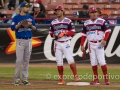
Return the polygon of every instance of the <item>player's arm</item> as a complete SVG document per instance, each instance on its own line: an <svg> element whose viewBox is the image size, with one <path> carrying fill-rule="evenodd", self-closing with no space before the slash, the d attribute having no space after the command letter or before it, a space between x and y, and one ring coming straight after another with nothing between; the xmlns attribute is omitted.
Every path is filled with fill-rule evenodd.
<svg viewBox="0 0 120 90"><path fill-rule="evenodd" d="M75 28L73 23L70 21L68 25L68 32L64 32L58 33L60 34L56 37L61 38L64 36L69 36L67 37L72 36L73 36L75 32Z"/></svg>
<svg viewBox="0 0 120 90"><path fill-rule="evenodd" d="M20 21L15 27L15 29L19 29L21 26L22 25Z"/></svg>
<svg viewBox="0 0 120 90"><path fill-rule="evenodd" d="M84 43L86 39L86 28L83 24L82 32L80 33L82 34L81 41L80 45L83 46L84 46Z"/></svg>
<svg viewBox="0 0 120 90"><path fill-rule="evenodd" d="M15 16L12 21L11 26L11 30L15 30L19 28L19 24L17 24L16 17L17 16Z"/></svg>
<svg viewBox="0 0 120 90"><path fill-rule="evenodd" d="M108 22L107 24L106 20L103 26L105 33L105 35L104 40L107 41L109 37L111 30L109 27Z"/></svg>
<svg viewBox="0 0 120 90"><path fill-rule="evenodd" d="M86 39L86 36L82 35L81 40L81 46L84 46L84 43Z"/></svg>
<svg viewBox="0 0 120 90"><path fill-rule="evenodd" d="M75 33L75 27L73 23L74 22L70 22L68 28L68 32L65 34L69 37L70 36L73 36Z"/></svg>
<svg viewBox="0 0 120 90"><path fill-rule="evenodd" d="M11 29L14 30L16 30L20 28L22 24L21 22L17 22L17 18L19 17L15 16L12 21L11 25Z"/></svg>
<svg viewBox="0 0 120 90"><path fill-rule="evenodd" d="M82 30L81 35L82 33L81 41L80 46L81 44L81 51L84 52L85 50L84 43L86 39L86 29L84 25L83 26Z"/></svg>
<svg viewBox="0 0 120 90"><path fill-rule="evenodd" d="M51 24L49 29L49 33L52 38L55 38L53 25Z"/></svg>
<svg viewBox="0 0 120 90"><path fill-rule="evenodd" d="M31 29L35 31L37 30L37 27L34 19L31 15L32 23L30 26Z"/></svg>
<svg viewBox="0 0 120 90"><path fill-rule="evenodd" d="M105 21L103 25L103 29L105 33L105 34L104 38L101 43L103 47L106 45L106 41L108 40L111 30L109 27L108 23Z"/></svg>

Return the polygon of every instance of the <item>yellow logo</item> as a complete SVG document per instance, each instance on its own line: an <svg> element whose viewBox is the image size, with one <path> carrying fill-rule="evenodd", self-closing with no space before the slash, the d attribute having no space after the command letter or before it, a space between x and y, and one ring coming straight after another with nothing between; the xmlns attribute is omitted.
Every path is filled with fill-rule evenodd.
<svg viewBox="0 0 120 90"><path fill-rule="evenodd" d="M12 31L10 27L9 29L8 27L7 32L12 41L6 49L6 54L11 54L15 53L16 49L16 44L15 31ZM43 42L39 39L35 37L32 37L32 48L40 46L42 43Z"/></svg>

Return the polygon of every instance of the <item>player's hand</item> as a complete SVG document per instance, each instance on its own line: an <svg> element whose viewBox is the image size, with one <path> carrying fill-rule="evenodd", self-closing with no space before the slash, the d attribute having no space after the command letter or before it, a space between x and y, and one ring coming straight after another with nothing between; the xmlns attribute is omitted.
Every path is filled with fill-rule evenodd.
<svg viewBox="0 0 120 90"><path fill-rule="evenodd" d="M58 38L54 33L52 37L54 39L52 40L57 40Z"/></svg>
<svg viewBox="0 0 120 90"><path fill-rule="evenodd" d="M22 25L22 23L20 22L16 25L16 29L20 28Z"/></svg>
<svg viewBox="0 0 120 90"><path fill-rule="evenodd" d="M28 25L31 29L32 27L33 26L31 22L28 22Z"/></svg>
<svg viewBox="0 0 120 90"><path fill-rule="evenodd" d="M53 37L51 38L55 39L56 37L53 33Z"/></svg>
<svg viewBox="0 0 120 90"><path fill-rule="evenodd" d="M85 51L85 47L83 46L81 46L81 51L84 52Z"/></svg>
<svg viewBox="0 0 120 90"><path fill-rule="evenodd" d="M101 44L103 47L106 45L106 41L104 40L103 41L102 39Z"/></svg>
<svg viewBox="0 0 120 90"><path fill-rule="evenodd" d="M61 38L66 35L66 32L61 32L58 36L58 38Z"/></svg>
<svg viewBox="0 0 120 90"><path fill-rule="evenodd" d="M85 59L87 58L87 54L85 50L84 51L82 54L82 58Z"/></svg>
<svg viewBox="0 0 120 90"><path fill-rule="evenodd" d="M21 26L22 24L20 21L17 25Z"/></svg>

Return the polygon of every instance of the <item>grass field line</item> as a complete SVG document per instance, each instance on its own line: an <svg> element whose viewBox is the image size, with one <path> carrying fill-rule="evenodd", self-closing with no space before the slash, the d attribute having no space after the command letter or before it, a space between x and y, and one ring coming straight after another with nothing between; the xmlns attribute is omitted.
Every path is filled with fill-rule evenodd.
<svg viewBox="0 0 120 90"><path fill-rule="evenodd" d="M53 68L57 67L56 63L31 63L30 62L29 67L37 68L35 67L45 68L46 67ZM4 64L6 63L0 63L0 67L15 67L15 63L10 63ZM89 64L77 64L79 63L76 64L77 68L91 68L91 65ZM110 69L113 68L111 69L116 68L120 68L120 65L118 64L109 64L107 65L108 69ZM69 68L69 66L66 62L64 65L64 68ZM100 66L99 65L99 67L100 67Z"/></svg>

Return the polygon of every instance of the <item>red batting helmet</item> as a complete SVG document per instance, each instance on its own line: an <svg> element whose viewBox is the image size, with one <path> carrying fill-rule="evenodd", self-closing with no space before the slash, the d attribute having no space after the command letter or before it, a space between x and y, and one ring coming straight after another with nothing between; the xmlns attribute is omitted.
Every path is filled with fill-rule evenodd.
<svg viewBox="0 0 120 90"><path fill-rule="evenodd" d="M63 6L59 5L55 8L55 12L56 10L60 10L64 11L64 10Z"/></svg>
<svg viewBox="0 0 120 90"><path fill-rule="evenodd" d="M42 0L34 0L34 3L42 3Z"/></svg>
<svg viewBox="0 0 120 90"><path fill-rule="evenodd" d="M90 7L89 10L90 13L95 12L97 12L97 9L94 7Z"/></svg>

